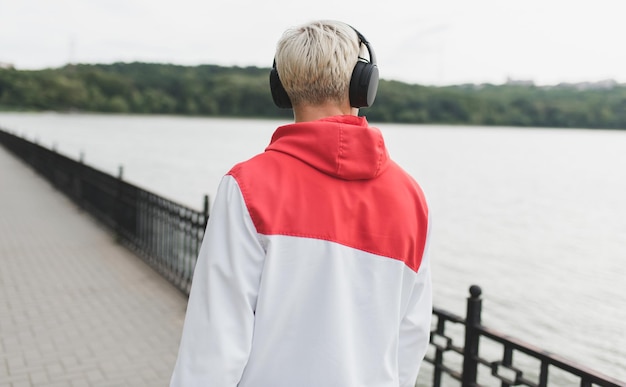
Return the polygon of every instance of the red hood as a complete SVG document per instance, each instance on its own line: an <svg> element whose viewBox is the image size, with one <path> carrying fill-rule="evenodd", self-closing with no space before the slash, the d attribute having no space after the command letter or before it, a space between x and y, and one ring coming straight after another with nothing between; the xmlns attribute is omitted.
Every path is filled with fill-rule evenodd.
<svg viewBox="0 0 626 387"><path fill-rule="evenodd" d="M364 117L346 115L329 117L316 121L296 123L279 127L273 134L271 142L265 151L275 151L284 153L292 156L331 176L346 180L362 180L371 179L379 175L385 168L389 159L388 153L381 133L377 128L369 127L367 121Z"/></svg>

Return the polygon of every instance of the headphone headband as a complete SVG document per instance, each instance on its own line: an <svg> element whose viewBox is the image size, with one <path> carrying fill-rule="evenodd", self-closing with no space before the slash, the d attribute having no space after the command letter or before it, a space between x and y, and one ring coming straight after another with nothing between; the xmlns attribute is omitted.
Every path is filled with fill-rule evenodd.
<svg viewBox="0 0 626 387"><path fill-rule="evenodd" d="M365 37L357 30L354 27L350 26L355 31L359 41L359 47L362 43L368 51L369 60L359 57L354 67L349 86L349 97L351 106L356 108L367 107L371 106L376 96L379 78L379 74L376 62L376 57L373 49ZM282 84L276 66L276 60L274 59L270 75L270 87L273 99L276 105L280 108L292 108L292 104L289 97Z"/></svg>
<svg viewBox="0 0 626 387"><path fill-rule="evenodd" d="M350 26L355 32L356 33L359 40L360 44L362 44L367 48L369 56L369 61L372 65L376 65L376 57L373 49L370 44L364 36L357 30L354 27Z"/></svg>

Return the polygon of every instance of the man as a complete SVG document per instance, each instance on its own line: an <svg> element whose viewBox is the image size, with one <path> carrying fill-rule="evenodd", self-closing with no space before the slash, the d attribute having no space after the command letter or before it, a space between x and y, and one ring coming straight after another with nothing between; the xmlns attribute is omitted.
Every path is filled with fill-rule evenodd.
<svg viewBox="0 0 626 387"><path fill-rule="evenodd" d="M363 36L344 23L319 20L287 31L279 41L271 76L272 93L278 106L293 107L295 123L277 128L265 152L234 167L221 181L197 263L177 363L172 377L171 386L314 387L413 386L429 340L432 305L429 263L427 254L428 210L421 188L400 167L390 160L380 131L369 126L365 118L357 116L358 108L370 105L376 93L378 75L373 50ZM361 49L369 51L370 62L359 57Z"/></svg>

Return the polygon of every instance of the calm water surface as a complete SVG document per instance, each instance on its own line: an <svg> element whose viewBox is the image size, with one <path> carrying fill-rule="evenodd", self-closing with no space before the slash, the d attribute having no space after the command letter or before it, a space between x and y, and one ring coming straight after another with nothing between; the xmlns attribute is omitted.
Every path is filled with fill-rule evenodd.
<svg viewBox="0 0 626 387"><path fill-rule="evenodd" d="M469 286L476 283L483 288L483 322L489 326L622 380L626 378L626 131L500 128L380 124L392 157L420 182L428 196L434 216L432 253L435 305L463 316ZM127 116L0 113L0 126L76 159L82 154L86 163L117 176L119 166L124 165L124 179L199 210L205 193L214 196L221 176L235 163L249 158L264 150L274 129L285 121L170 117L166 116Z"/></svg>

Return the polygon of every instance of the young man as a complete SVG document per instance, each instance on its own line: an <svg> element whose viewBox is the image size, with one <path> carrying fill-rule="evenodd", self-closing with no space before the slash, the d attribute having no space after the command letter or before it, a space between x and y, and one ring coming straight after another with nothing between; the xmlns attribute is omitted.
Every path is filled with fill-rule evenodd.
<svg viewBox="0 0 626 387"><path fill-rule="evenodd" d="M389 158L380 130L368 126L366 118L357 116L358 108L372 104L379 78L373 51L363 36L345 23L319 20L287 31L278 43L271 79L272 92L278 106L293 107L295 123L277 128L265 152L234 167L221 181L197 263L177 362L170 386L269 387L314 387L413 386L429 340L432 307L429 262L427 252L429 224L427 204L417 183ZM360 58L360 51L369 51L370 61Z"/></svg>

